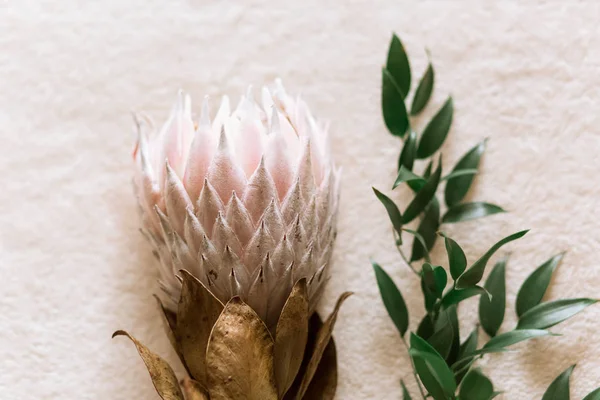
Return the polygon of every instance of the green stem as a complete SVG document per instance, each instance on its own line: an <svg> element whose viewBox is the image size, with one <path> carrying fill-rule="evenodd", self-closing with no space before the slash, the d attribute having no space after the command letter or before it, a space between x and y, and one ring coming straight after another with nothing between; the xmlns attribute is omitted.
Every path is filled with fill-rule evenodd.
<svg viewBox="0 0 600 400"><path fill-rule="evenodd" d="M408 259L403 252L400 246L397 246L398 251L403 260L412 271L419 277L422 275L412 266L412 265Z"/></svg>
<svg viewBox="0 0 600 400"><path fill-rule="evenodd" d="M421 275L412 265L402 250L401 246L398 243L398 235L396 231L394 229L394 234L395 244L398 251L401 257L406 264L412 271L416 275L420 277Z"/></svg>
<svg viewBox="0 0 600 400"><path fill-rule="evenodd" d="M426 400L426 396L424 391L421 385L421 382L417 375L415 366L412 358L409 353L408 356L410 360L413 372L413 374L423 400ZM409 347L404 337L401 337L403 343L407 351L408 354L409 352Z"/></svg>

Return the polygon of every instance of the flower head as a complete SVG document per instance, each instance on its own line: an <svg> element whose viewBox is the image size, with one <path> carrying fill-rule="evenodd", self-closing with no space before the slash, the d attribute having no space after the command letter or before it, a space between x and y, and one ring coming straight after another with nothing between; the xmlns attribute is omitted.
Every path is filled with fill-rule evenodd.
<svg viewBox="0 0 600 400"><path fill-rule="evenodd" d="M260 105L253 97L251 89L243 96L234 111L230 112L229 100L225 96L211 122L207 97L202 106L199 119L195 124L192 118L192 108L189 96L180 93L167 121L158 133L147 135L144 128L146 119L137 116L139 138L133 154L137 169L134 181L143 221L143 231L149 239L160 261L160 286L166 294L165 305L174 311L181 289L178 271L185 269L195 276L223 303L237 295L252 307L270 328L274 326L295 282L307 278L310 309L314 309L328 276L328 267L334 242L339 190L339 173L331 158L326 126L315 120L304 101L287 95L280 81L271 88L262 88Z"/></svg>

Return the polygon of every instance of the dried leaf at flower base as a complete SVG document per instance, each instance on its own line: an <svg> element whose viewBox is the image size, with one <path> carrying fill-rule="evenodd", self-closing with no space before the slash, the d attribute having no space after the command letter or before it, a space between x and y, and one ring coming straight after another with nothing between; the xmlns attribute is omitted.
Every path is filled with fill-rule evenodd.
<svg viewBox="0 0 600 400"><path fill-rule="evenodd" d="M307 391L304 395L303 400L319 399L322 400L334 400L337 384L337 354L334 340L331 337L324 351L314 376L308 387Z"/></svg>
<svg viewBox="0 0 600 400"><path fill-rule="evenodd" d="M257 314L238 297L234 297L226 305L214 326L209 340L206 355L208 382L208 388L211 400L241 399L252 400L273 400L278 399L273 366L274 353L274 342L266 326Z"/></svg>
<svg viewBox="0 0 600 400"><path fill-rule="evenodd" d="M180 271L183 281L181 295L177 311L177 318L176 333L186 365L192 377L203 385L207 384L206 350L212 328L223 309L223 304L197 279L186 271Z"/></svg>
<svg viewBox="0 0 600 400"><path fill-rule="evenodd" d="M181 382L181 386L185 395L185 400L209 400L208 394L206 389L198 382L192 379L185 377Z"/></svg>
<svg viewBox="0 0 600 400"><path fill-rule="evenodd" d="M153 353L146 347L128 333L119 329L113 334L113 338L117 336L127 336L135 345L139 354L146 366L151 377L154 386L160 397L164 400L184 400L184 398L177 379L172 369L167 362L157 355Z"/></svg>
<svg viewBox="0 0 600 400"><path fill-rule="evenodd" d="M304 356L308 335L309 321L309 308L306 279L303 278L295 284L290 295L285 304L278 322L276 330L274 354L274 360L275 376L277 384L279 397L283 397L293 383L302 363Z"/></svg>
<svg viewBox="0 0 600 400"><path fill-rule="evenodd" d="M353 292L346 292L341 295L336 304L333 311L319 330L316 336L314 351L312 353L305 372L302 378L296 398L297 400L301 400L306 392L313 378L328 344L331 338L332 331L340 308L342 304Z"/></svg>
<svg viewBox="0 0 600 400"><path fill-rule="evenodd" d="M187 368L181 347L181 344L177 336L176 331L176 314L172 312L165 308L162 302L158 296L154 295L158 307L159 313L163 322L164 329L167 336L171 345L176 352L183 365Z"/></svg>
<svg viewBox="0 0 600 400"><path fill-rule="evenodd" d="M309 395L314 395L316 399L331 400L333 399L337 385L337 359L336 352L329 351L329 346L335 347L334 339L332 337L322 357L316 372L315 377L311 382L302 400L310 400ZM307 342L301 367L292 386L284 396L284 400L296 400L301 383L307 369L310 360L315 350L317 335L324 323L316 311L309 319L309 330ZM329 394L332 397L324 397Z"/></svg>

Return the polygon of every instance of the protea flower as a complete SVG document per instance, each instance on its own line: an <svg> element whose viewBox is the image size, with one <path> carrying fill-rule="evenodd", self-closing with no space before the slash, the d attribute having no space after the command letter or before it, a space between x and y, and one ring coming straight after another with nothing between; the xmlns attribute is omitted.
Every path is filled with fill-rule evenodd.
<svg viewBox="0 0 600 400"><path fill-rule="evenodd" d="M198 122L193 123L190 97L180 93L169 118L158 134L147 135L142 127L148 118L136 118L139 139L133 154L138 169L134 181L143 222L143 231L149 239L160 262L161 306L172 343L195 383L185 384L186 398L235 399L282 399L287 392L287 398L331 398L335 390L336 378L335 346L330 338L338 307L347 294L343 295L331 316L323 323L313 312L328 279L328 270L335 237L340 175L331 158L326 126L316 121L303 101L287 95L279 81L272 89L262 88L262 107L254 100L250 88L232 114L225 96L213 120L209 116L208 99L204 100ZM133 338L149 369L158 392L165 398L184 398L169 366ZM321 378L312 380L318 367Z"/></svg>
<svg viewBox="0 0 600 400"><path fill-rule="evenodd" d="M334 242L339 190L339 175L330 156L327 129L314 119L304 101L290 98L279 82L272 91L264 87L262 93L262 107L255 102L251 94L244 95L234 112L230 113L229 100L225 96L211 124L206 98L195 130L189 97L180 93L170 117L158 134L148 138L141 130L134 154L137 167L135 182L144 228L160 260L160 285L167 296L164 304L173 311L179 298L181 283L176 277L180 269L186 269L201 281L224 303L236 295L249 304L270 327L274 325L294 282L307 277L310 306L313 311L327 280L329 262Z"/></svg>

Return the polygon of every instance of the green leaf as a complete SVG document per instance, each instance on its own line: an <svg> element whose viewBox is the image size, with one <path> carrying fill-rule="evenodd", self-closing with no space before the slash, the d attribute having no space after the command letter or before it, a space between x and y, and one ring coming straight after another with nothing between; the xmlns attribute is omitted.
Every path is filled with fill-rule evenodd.
<svg viewBox="0 0 600 400"><path fill-rule="evenodd" d="M597 388L584 397L583 400L600 400L600 388Z"/></svg>
<svg viewBox="0 0 600 400"><path fill-rule="evenodd" d="M470 357L470 358L462 360L454 364L451 369L454 373L457 384L460 384L470 369L475 363L478 359L474 357Z"/></svg>
<svg viewBox="0 0 600 400"><path fill-rule="evenodd" d="M424 244L415 237L413 243L410 261L416 261L425 257L433 247L436 241L440 218L440 205L436 198L434 198L427 207L417 230L418 233L423 240Z"/></svg>
<svg viewBox="0 0 600 400"><path fill-rule="evenodd" d="M425 314L425 315L421 321L417 329L417 335L422 338L426 340L427 340L433 335L434 331L434 323L430 315L429 314Z"/></svg>
<svg viewBox="0 0 600 400"><path fill-rule="evenodd" d="M404 300L399 290L386 272L376 263L372 262L381 296L388 313L401 335L403 337L408 328L409 320L409 314Z"/></svg>
<svg viewBox="0 0 600 400"><path fill-rule="evenodd" d="M456 280L456 289L462 289L468 287L477 285L482 278L488 261L496 251L506 244L522 237L529 231L527 229L508 236L498 242L493 246L479 259Z"/></svg>
<svg viewBox="0 0 600 400"><path fill-rule="evenodd" d="M434 87L435 75L433 67L430 61L426 70L417 87L415 94L413 98L411 109L411 115L417 115L424 109L428 102L431 96Z"/></svg>
<svg viewBox="0 0 600 400"><path fill-rule="evenodd" d="M389 47L386 68L396 82L404 98L409 92L411 84L411 71L408 56L401 41L396 34L393 34Z"/></svg>
<svg viewBox="0 0 600 400"><path fill-rule="evenodd" d="M435 266L433 270L434 275L435 279L436 290L436 294L438 298L442 298L443 292L447 284L447 274L443 267L439 266Z"/></svg>
<svg viewBox="0 0 600 400"><path fill-rule="evenodd" d="M384 121L388 129L394 136L403 137L409 127L409 120L407 111L405 106L403 94L390 73L386 69L382 69L382 109Z"/></svg>
<svg viewBox="0 0 600 400"><path fill-rule="evenodd" d="M435 349L424 340L412 333L410 339L410 353L413 358L416 371L425 387L435 400L446 400L453 397L456 388L456 383L452 372L449 368L444 360Z"/></svg>
<svg viewBox="0 0 600 400"><path fill-rule="evenodd" d="M432 156L443 144L449 132L453 117L453 101L450 96L445 103L435 116L431 120L426 127L423 132L420 139L417 151L417 157L423 159Z"/></svg>
<svg viewBox="0 0 600 400"><path fill-rule="evenodd" d="M441 157L438 166L434 173L427 179L427 181L417 193L406 209L403 216L402 222L407 224L419 215L431 201L433 199L440 180L442 169Z"/></svg>
<svg viewBox="0 0 600 400"><path fill-rule="evenodd" d="M459 358L462 358L472 353L476 350L478 343L478 327L476 326L466 340L461 344L459 352Z"/></svg>
<svg viewBox="0 0 600 400"><path fill-rule="evenodd" d="M447 175L441 178L442 181L444 181L452 179L457 177L470 175L474 175L478 173L478 169L462 169L464 170L460 170L454 171Z"/></svg>
<svg viewBox="0 0 600 400"><path fill-rule="evenodd" d="M543 395L542 400L570 400L570 387L569 380L575 366L576 365L572 365L560 374L551 384Z"/></svg>
<svg viewBox="0 0 600 400"><path fill-rule="evenodd" d="M470 203L462 203L449 208L442 218L442 223L454 223L468 221L499 213L505 212L505 210L498 206L493 204L482 202L472 202Z"/></svg>
<svg viewBox="0 0 600 400"><path fill-rule="evenodd" d="M437 299L437 293L435 275L433 271L433 267L428 263L424 263L421 272L421 286L424 297L424 303L426 311L432 311L434 306Z"/></svg>
<svg viewBox="0 0 600 400"><path fill-rule="evenodd" d="M460 349L460 329L457 310L457 306L453 306L446 309L447 314L449 318L453 328L453 339L449 355L445 358L448 365L452 365L458 358L459 353Z"/></svg>
<svg viewBox="0 0 600 400"><path fill-rule="evenodd" d="M483 288L479 286L473 286L460 290L456 289L452 289L443 297L441 302L442 308L448 307L454 304L457 304L471 297L484 294L487 294L487 291Z"/></svg>
<svg viewBox="0 0 600 400"><path fill-rule="evenodd" d="M496 263L485 283L484 287L492 296L491 300L486 296L481 296L479 303L479 319L482 327L487 334L492 337L496 335L504 319L506 303L506 287L505 270L507 259L506 257Z"/></svg>
<svg viewBox="0 0 600 400"><path fill-rule="evenodd" d="M519 290L516 299L516 311L519 318L527 311L540 303L549 285L553 273L556 268L564 256L563 252L552 257L536 269L532 274L528 276Z"/></svg>
<svg viewBox="0 0 600 400"><path fill-rule="evenodd" d="M403 232L404 231L413 235L415 239L419 242L422 247L427 247L427 244L424 239L419 232L409 229L403 228ZM426 261L430 263L430 260L429 253L425 253L424 256Z"/></svg>
<svg viewBox="0 0 600 400"><path fill-rule="evenodd" d="M469 371L464 378L459 391L459 398L462 400L489 400L494 392L493 385L489 378L486 377L478 367Z"/></svg>
<svg viewBox="0 0 600 400"><path fill-rule="evenodd" d="M452 365L452 370L456 371L455 376L457 383L461 382L465 375L469 370L470 366L474 363L475 359L471 357L470 359L468 356L475 352L478 344L478 327L476 326L471 333L467 338L465 342L460 345L457 360L461 360Z"/></svg>
<svg viewBox="0 0 600 400"><path fill-rule="evenodd" d="M397 188L401 184L405 182L412 182L419 183L418 190L420 190L427 180L419 176L404 166L401 166L399 169L398 174L392 188L393 189Z"/></svg>
<svg viewBox="0 0 600 400"><path fill-rule="evenodd" d="M433 164L433 160L430 160L430 161L427 165L423 173L423 177L426 179L429 178L429 177L431 174Z"/></svg>
<svg viewBox="0 0 600 400"><path fill-rule="evenodd" d="M399 237L401 238L402 230L402 216L398 208L394 202L388 197L373 187L373 190L375 194L380 201L385 207L391 222Z"/></svg>
<svg viewBox="0 0 600 400"><path fill-rule="evenodd" d="M450 179L447 183L445 189L445 201L448 207L451 207L459 203L466 195L475 177L471 175L466 175ZM485 139L470 150L460 159L454 168L452 172L467 169L478 169L481 157L486 147L487 139Z"/></svg>
<svg viewBox="0 0 600 400"><path fill-rule="evenodd" d="M441 298L444 289L447 283L447 274L443 267L439 266L433 266L429 263L423 263L423 281L427 289L437 297Z"/></svg>
<svg viewBox="0 0 600 400"><path fill-rule="evenodd" d="M564 299L542 303L530 309L520 317L517 325L517 329L546 329L558 324L570 318L596 302L598 300L587 298L574 298L572 299Z"/></svg>
<svg viewBox="0 0 600 400"><path fill-rule="evenodd" d="M409 170L413 170L414 162L416 157L417 143L417 133L412 129L405 141L401 152L399 157L398 164L398 170L403 166Z"/></svg>
<svg viewBox="0 0 600 400"><path fill-rule="evenodd" d="M483 347L479 354L482 354L486 352L491 352L495 350L501 350L518 343L527 340L540 337L552 335L552 333L546 330L534 329L526 329L522 330L514 330L500 334L490 339Z"/></svg>
<svg viewBox="0 0 600 400"><path fill-rule="evenodd" d="M403 380L401 380L401 384L403 395L402 399L405 400L412 400L410 395L405 385Z"/></svg>
<svg viewBox="0 0 600 400"><path fill-rule="evenodd" d="M457 242L445 235L446 234L441 233L445 240L445 244L446 250L448 257L449 266L452 278L455 280L463 273L466 268L467 260L464 252Z"/></svg>
<svg viewBox="0 0 600 400"><path fill-rule="evenodd" d="M451 319L450 310L446 310L440 314L434 326L434 334L426 341L446 360L450 354L450 353L454 339L454 334L455 330Z"/></svg>

